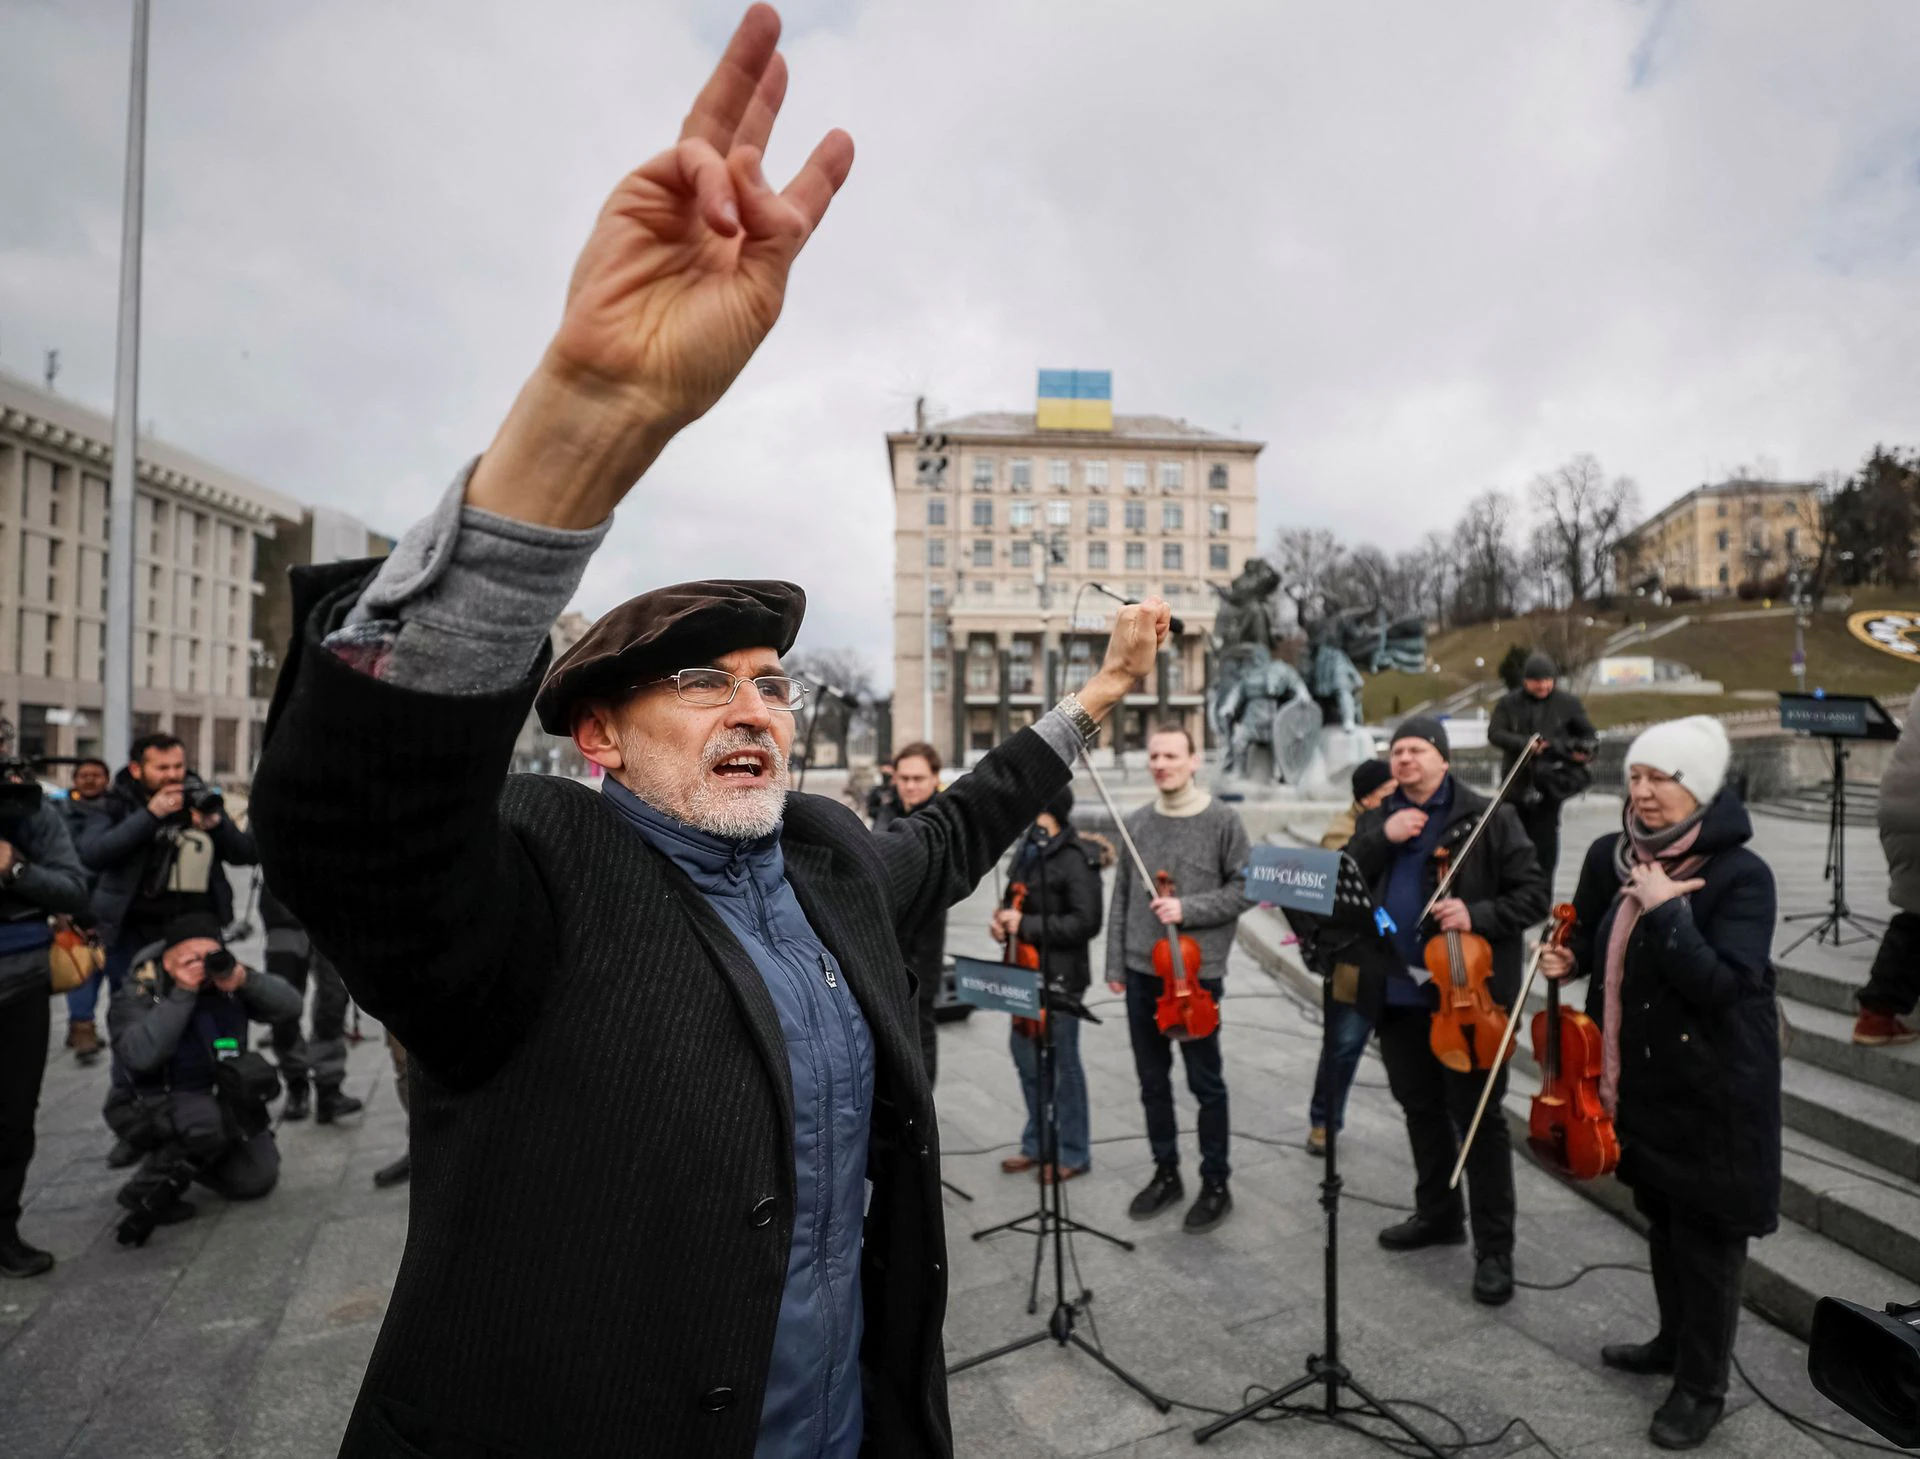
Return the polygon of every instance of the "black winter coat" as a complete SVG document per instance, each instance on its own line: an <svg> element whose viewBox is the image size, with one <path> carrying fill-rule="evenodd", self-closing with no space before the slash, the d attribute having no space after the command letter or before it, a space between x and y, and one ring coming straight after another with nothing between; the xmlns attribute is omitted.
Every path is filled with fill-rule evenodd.
<svg viewBox="0 0 1920 1459"><path fill-rule="evenodd" d="M1018 940L1044 952L1048 985L1078 998L1091 983L1090 943L1101 929L1104 901L1097 849L1082 841L1070 824L1042 851L1043 871L1017 853L1012 874L1025 876L1026 891ZM1001 905L1010 905L1011 879Z"/></svg>
<svg viewBox="0 0 1920 1459"><path fill-rule="evenodd" d="M1490 988L1497 1003L1509 1008L1518 993L1523 970L1525 930L1543 918L1548 910L1549 892L1534 849L1512 806L1503 804L1494 810L1492 822L1459 869L1450 893L1467 903L1473 932L1487 939L1492 946L1494 970ZM1393 801L1364 814L1345 850L1367 878L1377 906L1383 901L1391 868L1401 848L1388 840L1385 827ZM1456 854L1490 806L1490 800L1455 777L1452 805L1437 847ZM1385 1001L1384 953L1378 952L1360 964L1358 1008L1377 1021ZM1424 872L1427 896L1438 886L1438 862L1430 860ZM1423 936L1438 932L1430 924Z"/></svg>
<svg viewBox="0 0 1920 1459"><path fill-rule="evenodd" d="M102 942L109 947L118 939L124 920L139 892L152 858L160 852L159 841L164 824L146 808L151 797L123 766L108 793L96 802L97 809L83 822L78 851L83 866L96 875L91 905ZM209 888L215 914L224 925L233 918L232 887L224 871L227 865L253 865L260 859L253 838L224 815L209 834L215 852Z"/></svg>
<svg viewBox="0 0 1920 1459"><path fill-rule="evenodd" d="M1516 789L1516 805L1537 804L1542 797L1559 802L1583 791L1592 780L1584 765L1574 763L1567 754L1574 741L1594 741L1598 736L1578 696L1557 687L1543 699L1536 699L1522 686L1507 693L1496 705L1488 726L1488 742L1503 752L1503 778L1536 734L1548 740L1548 747L1530 767L1526 783Z"/></svg>
<svg viewBox="0 0 1920 1459"><path fill-rule="evenodd" d="M1712 801L1694 852L1712 857L1702 872L1705 888L1664 904L1639 920L1628 941L1621 994L1620 1073L1616 1127L1623 1150L1618 1175L1627 1185L1655 1189L1681 1205L1711 1216L1736 1233L1764 1236L1778 1225L1781 1173L1781 1052L1771 953L1776 917L1775 884L1768 865L1745 845L1752 833L1747 810L1730 787ZM1586 1012L1604 1026L1604 959L1619 899L1615 833L1593 843L1583 863L1574 904L1578 918L1570 944L1577 974L1590 975Z"/></svg>
<svg viewBox="0 0 1920 1459"><path fill-rule="evenodd" d="M597 793L566 779L506 773L544 663L507 691L455 698L396 687L357 672L320 646L374 570L364 562L295 572L297 637L278 685L252 808L271 883L366 1008L402 1038L412 1058L412 1220L406 1252L342 1450L347 1459L417 1459L420 1455L749 1459L754 1449L794 1219L792 1081L776 1008L751 958L682 872L635 834ZM942 1339L947 1279L937 1134L899 947L899 930L964 897L1071 774L1057 753L1029 729L994 751L955 789L887 835L874 836L843 803L810 794L789 796L781 839L789 878L811 924L840 964L870 1027L876 1068L862 1267L867 1441L886 1459L944 1459L951 1451Z"/></svg>
<svg viewBox="0 0 1920 1459"><path fill-rule="evenodd" d="M918 998L931 1008L942 980L947 927L947 904L941 903L928 911L918 923L901 928L901 946L907 968L912 975ZM901 807L896 799L882 819L875 822L873 830L886 834L904 830L907 822L941 802L941 792L911 810Z"/></svg>

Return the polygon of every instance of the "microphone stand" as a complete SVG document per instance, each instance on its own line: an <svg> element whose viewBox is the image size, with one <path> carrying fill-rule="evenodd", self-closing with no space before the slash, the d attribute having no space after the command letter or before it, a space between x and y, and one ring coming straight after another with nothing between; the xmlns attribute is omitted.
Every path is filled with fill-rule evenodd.
<svg viewBox="0 0 1920 1459"><path fill-rule="evenodd" d="M1173 1405L1120 1366L1076 1331L1077 1318L1088 1309L1094 1294L1084 1288L1070 1301L1065 1280L1072 1234L1090 1234L1130 1252L1135 1244L1073 1220L1068 1212L1064 1181L1058 1175L1057 1065L1054 1044L1054 1019L1060 1016L1092 1018L1081 1005L1078 1012L1069 1011L1078 1003L1062 994L1056 1003L1048 983L1046 921L1042 918L1038 986L1042 1020L1038 1034L1040 1173L1054 1172L1050 1184L1042 1184L1039 1209L1024 1216L973 1233L976 1241L1009 1229L1036 1236L1033 1274L1027 1311L1035 1314L1042 1261L1051 1246L1055 1304L1044 1329L948 1366L949 1376L1050 1340L1063 1348L1070 1345L1085 1353L1165 1414ZM1049 903L1045 854L1038 857L1038 881L1042 901Z"/></svg>

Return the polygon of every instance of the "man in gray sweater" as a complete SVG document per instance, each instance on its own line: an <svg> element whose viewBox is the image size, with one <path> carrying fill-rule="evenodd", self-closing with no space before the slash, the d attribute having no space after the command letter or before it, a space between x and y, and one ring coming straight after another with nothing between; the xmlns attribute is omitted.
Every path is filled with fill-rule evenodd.
<svg viewBox="0 0 1920 1459"><path fill-rule="evenodd" d="M1115 876L1107 946L1108 987L1126 996L1130 1034L1156 1173L1132 1202L1128 1213L1136 1220L1148 1220L1184 1197L1171 1080L1173 1040L1158 1026L1157 1007L1164 985L1153 964L1155 946L1164 944L1170 926L1197 942L1202 958L1201 984L1217 1003L1238 920L1252 904L1243 893L1249 838L1237 815L1194 783L1201 760L1187 730L1173 726L1154 729L1148 740L1149 767L1158 789L1156 801L1129 814L1124 825L1151 873L1167 872L1173 881L1169 894L1149 898L1134 869L1124 864ZM1198 1102L1202 1189L1184 1220L1189 1234L1214 1230L1231 1210L1228 1096L1217 1029L1206 1037L1179 1040L1189 1087Z"/></svg>

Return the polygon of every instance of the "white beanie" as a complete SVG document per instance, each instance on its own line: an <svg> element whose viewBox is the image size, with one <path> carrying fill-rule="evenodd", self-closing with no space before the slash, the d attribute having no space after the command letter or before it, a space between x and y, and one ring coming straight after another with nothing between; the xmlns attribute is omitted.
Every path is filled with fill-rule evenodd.
<svg viewBox="0 0 1920 1459"><path fill-rule="evenodd" d="M1708 716L1694 716L1656 724L1643 732L1630 744L1625 763L1628 776L1633 765L1642 765L1672 777L1693 795L1702 807L1712 801L1725 784L1731 756L1730 742L1721 721Z"/></svg>

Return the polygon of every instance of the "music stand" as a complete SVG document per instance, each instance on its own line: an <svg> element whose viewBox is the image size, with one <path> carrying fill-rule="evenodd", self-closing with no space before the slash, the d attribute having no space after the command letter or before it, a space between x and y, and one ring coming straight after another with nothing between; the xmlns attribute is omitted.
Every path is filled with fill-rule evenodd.
<svg viewBox="0 0 1920 1459"><path fill-rule="evenodd" d="M1056 1059L1053 1041L1054 1019L1060 1015L1100 1022L1079 1000L1047 987L1045 921L1041 921L1039 991L1049 1016L1042 1020L1037 1039L1039 1050L1039 1104L1040 1172L1054 1171L1052 1182L1041 1185L1038 1210L973 1233L976 1242L1000 1231L1015 1230L1036 1236L1034 1265L1027 1312L1037 1313L1037 1291L1043 1257L1051 1245L1054 1271L1055 1303L1047 1323L1040 1331L948 1366L949 1376L1052 1339L1059 1347L1075 1346L1149 1401L1163 1414L1173 1405L1120 1366L1076 1331L1077 1320L1093 1298L1084 1287L1077 1298L1069 1300L1066 1287L1066 1242L1076 1233L1090 1234L1130 1252L1135 1244L1073 1220L1066 1212L1065 1181L1059 1178ZM1042 900L1047 900L1045 855L1037 861Z"/></svg>
<svg viewBox="0 0 1920 1459"><path fill-rule="evenodd" d="M1785 692L1779 693L1781 727L1830 741L1833 766L1829 797L1828 836L1823 879L1832 885L1827 908L1782 917L1784 924L1811 920L1815 924L1782 950L1783 957L1811 938L1819 945L1831 940L1835 948L1854 942L1876 940L1884 931L1883 920L1854 913L1847 900L1845 883L1846 773L1850 741L1897 741L1900 732L1885 709L1872 696ZM1849 940L1844 934L1848 928L1859 934Z"/></svg>
<svg viewBox="0 0 1920 1459"><path fill-rule="evenodd" d="M1225 1429L1270 1410L1337 1421L1342 1414L1383 1418L1432 1459L1447 1459L1438 1445L1373 1395L1352 1373L1340 1358L1338 1265L1339 1261L1339 1205L1343 1184L1338 1165L1339 1121L1328 1121L1320 1205L1325 1213L1323 1352L1308 1354L1303 1375L1242 1408L1195 1431L1195 1442L1203 1444ZM1304 939L1328 930L1384 941L1386 936L1376 920L1376 909L1366 879L1352 859L1341 852L1332 915L1321 916L1289 909L1289 925ZM1328 1051L1332 1025L1332 978L1322 977L1323 1055ZM1286 1400L1317 1385L1323 1389L1321 1405L1291 1404ZM1341 1390L1351 1390L1365 1406L1341 1405Z"/></svg>

